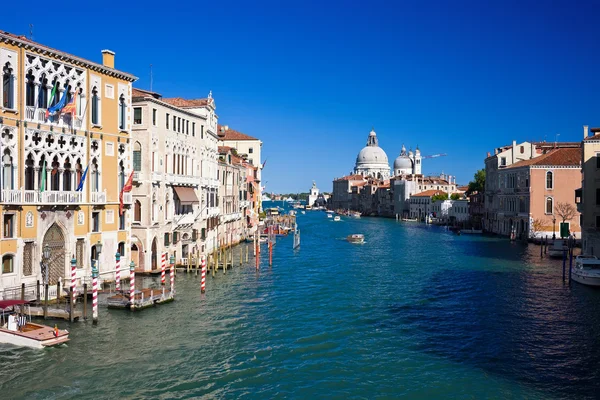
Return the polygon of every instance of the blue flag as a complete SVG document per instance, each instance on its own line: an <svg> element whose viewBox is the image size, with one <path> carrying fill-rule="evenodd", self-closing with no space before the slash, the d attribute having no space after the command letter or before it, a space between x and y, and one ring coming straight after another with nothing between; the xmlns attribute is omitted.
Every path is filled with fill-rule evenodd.
<svg viewBox="0 0 600 400"><path fill-rule="evenodd" d="M88 170L89 166L90 165L88 165L85 170L83 174L76 190L77 191L82 191L83 189L84 182L87 175Z"/></svg>
<svg viewBox="0 0 600 400"><path fill-rule="evenodd" d="M65 90L62 97L57 104L56 104L48 109L47 112L48 115L52 116L54 115L65 107L67 98L68 90L69 89L65 89Z"/></svg>

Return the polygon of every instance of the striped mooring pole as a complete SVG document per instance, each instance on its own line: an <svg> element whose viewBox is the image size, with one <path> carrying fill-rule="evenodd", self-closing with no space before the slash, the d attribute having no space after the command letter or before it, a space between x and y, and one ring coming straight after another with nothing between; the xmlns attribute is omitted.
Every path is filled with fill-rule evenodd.
<svg viewBox="0 0 600 400"><path fill-rule="evenodd" d="M166 253L163 253L161 259L161 285L165 286L165 278L166 260Z"/></svg>
<svg viewBox="0 0 600 400"><path fill-rule="evenodd" d="M202 257L201 266L202 264L201 283L201 293L205 293L205 289L206 273L206 260L204 254Z"/></svg>
<svg viewBox="0 0 600 400"><path fill-rule="evenodd" d="M129 295L130 299L130 309L132 310L134 309L135 291L135 263L131 260L130 267L130 291Z"/></svg>
<svg viewBox="0 0 600 400"><path fill-rule="evenodd" d="M76 266L77 260L74 258L72 258L71 263L71 278L70 287L71 291L75 296L76 284Z"/></svg>
<svg viewBox="0 0 600 400"><path fill-rule="evenodd" d="M174 295L175 291L175 257L171 255L170 260L170 285L171 295Z"/></svg>
<svg viewBox="0 0 600 400"><path fill-rule="evenodd" d="M121 290L120 279L120 272L121 256L119 252L118 251L115 255L116 261L116 266L115 264L116 272L116 290L119 291Z"/></svg>
<svg viewBox="0 0 600 400"><path fill-rule="evenodd" d="M93 323L97 325L98 319L98 275L97 260L94 260L94 265L92 269L92 309Z"/></svg>

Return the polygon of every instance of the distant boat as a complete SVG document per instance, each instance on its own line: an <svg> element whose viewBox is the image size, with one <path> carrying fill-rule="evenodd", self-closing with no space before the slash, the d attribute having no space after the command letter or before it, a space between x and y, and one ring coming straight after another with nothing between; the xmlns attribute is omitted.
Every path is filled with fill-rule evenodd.
<svg viewBox="0 0 600 400"><path fill-rule="evenodd" d="M333 215L329 213L327 214L327 218L333 218Z"/></svg>
<svg viewBox="0 0 600 400"><path fill-rule="evenodd" d="M364 243L364 235L362 234L353 234L348 236L347 237L347 241L351 243L356 243L360 244Z"/></svg>
<svg viewBox="0 0 600 400"><path fill-rule="evenodd" d="M340 216L338 216L336 215L333 220L334 222L338 222L342 220L341 219Z"/></svg>
<svg viewBox="0 0 600 400"><path fill-rule="evenodd" d="M301 214L306 214L306 212L305 211L301 211Z"/></svg>
<svg viewBox="0 0 600 400"><path fill-rule="evenodd" d="M349 217L356 218L360 218L362 213L358 212L351 211L349 215L351 216Z"/></svg>

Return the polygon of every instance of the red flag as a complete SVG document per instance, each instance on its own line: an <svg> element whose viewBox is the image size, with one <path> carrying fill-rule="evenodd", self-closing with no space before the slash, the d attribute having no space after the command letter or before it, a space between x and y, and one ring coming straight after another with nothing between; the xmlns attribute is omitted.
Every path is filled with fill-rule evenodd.
<svg viewBox="0 0 600 400"><path fill-rule="evenodd" d="M120 202L119 209L119 214L122 215L123 213L124 204L123 199L123 193L127 192L131 192L131 191L133 187L133 175L134 173L133 170L121 191L119 197Z"/></svg>

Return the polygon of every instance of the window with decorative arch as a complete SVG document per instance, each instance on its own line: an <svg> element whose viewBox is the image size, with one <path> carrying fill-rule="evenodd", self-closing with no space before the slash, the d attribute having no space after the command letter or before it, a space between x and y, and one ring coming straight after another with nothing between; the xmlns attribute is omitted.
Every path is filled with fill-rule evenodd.
<svg viewBox="0 0 600 400"><path fill-rule="evenodd" d="M118 112L119 118L119 129L121 130L125 130L126 126L126 104L124 95L119 96L119 114Z"/></svg>
<svg viewBox="0 0 600 400"><path fill-rule="evenodd" d="M100 125L100 117L99 119L100 113L100 99L98 89L95 85L92 89L91 108L91 121L93 125Z"/></svg>
<svg viewBox="0 0 600 400"><path fill-rule="evenodd" d="M142 208L141 203L140 201L136 199L134 205L134 222L139 223L141 223L141 210Z"/></svg>
<svg viewBox="0 0 600 400"><path fill-rule="evenodd" d="M3 88L2 97L2 103L4 108L10 109L14 109L15 104L14 100L15 94L14 85L15 77L13 73L13 69L9 61L3 66L2 73L2 90Z"/></svg>
<svg viewBox="0 0 600 400"><path fill-rule="evenodd" d="M134 144L133 153L133 170L136 171L141 171L142 153L142 147L140 142L136 141Z"/></svg>
<svg viewBox="0 0 600 400"><path fill-rule="evenodd" d="M553 172L551 171L547 171L546 174L546 189L553 189Z"/></svg>
<svg viewBox="0 0 600 400"><path fill-rule="evenodd" d="M548 214L553 214L553 199L552 197L548 197L546 198L545 209L545 213Z"/></svg>

